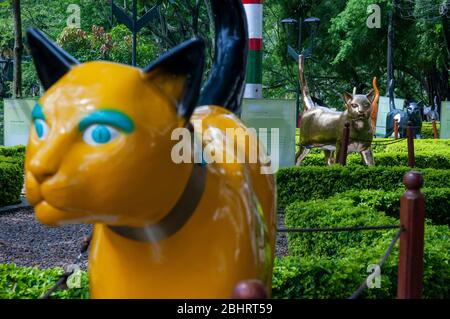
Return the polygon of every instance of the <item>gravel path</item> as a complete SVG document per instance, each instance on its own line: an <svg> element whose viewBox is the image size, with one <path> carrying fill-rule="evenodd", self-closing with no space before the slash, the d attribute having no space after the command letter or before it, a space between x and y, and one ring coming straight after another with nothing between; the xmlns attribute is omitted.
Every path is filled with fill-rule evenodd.
<svg viewBox="0 0 450 319"><path fill-rule="evenodd" d="M80 245L82 238L89 235L91 230L91 226L81 225L74 225L52 228L46 227L42 225L35 219L33 210L29 208L13 212L0 214L0 263L14 263L20 266L36 266L40 268L47 268L66 265L74 262L78 254ZM87 264L85 256L82 260L82 267L85 268Z"/></svg>
<svg viewBox="0 0 450 319"><path fill-rule="evenodd" d="M277 233L276 248L276 256L279 257L283 257L288 255L288 243L287 234L285 233ZM284 213L279 213L278 216L278 223L277 227L279 228L283 228L285 227L284 220Z"/></svg>
<svg viewBox="0 0 450 319"><path fill-rule="evenodd" d="M65 265L73 263L78 254L79 249L82 238L89 235L91 231L91 226L85 225L74 225L52 228L46 227L42 225L35 219L33 209L28 208L12 212L0 214L0 263L14 263L20 266L36 266L40 268L61 267ZM279 234L277 238L276 256L284 256L288 254L286 234ZM284 216L279 213L278 218L279 227L284 227ZM82 268L86 268L87 264L85 255L82 260Z"/></svg>

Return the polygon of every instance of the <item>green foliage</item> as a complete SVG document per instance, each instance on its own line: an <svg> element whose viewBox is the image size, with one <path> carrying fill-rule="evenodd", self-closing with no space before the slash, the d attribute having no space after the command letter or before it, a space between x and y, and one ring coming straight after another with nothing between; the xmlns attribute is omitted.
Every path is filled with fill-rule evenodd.
<svg viewBox="0 0 450 319"><path fill-rule="evenodd" d="M64 273L63 268L56 268L41 270L37 268L23 267L19 267L13 264L0 264L0 299L35 299L39 298L53 286ZM51 299L89 299L88 280L87 274L83 271L81 281L81 288L73 288L65 290L58 290L51 295Z"/></svg>
<svg viewBox="0 0 450 319"><path fill-rule="evenodd" d="M349 166L343 167L336 165L330 167L313 167L315 166L295 167L282 169L277 173L278 199L278 203L279 207L285 207L289 204L299 200L305 200L325 198L329 197L337 193L353 189L359 190L368 189L379 189L387 191L396 190L404 186L402 182L405 173L411 170L409 167L377 167ZM425 187L434 188L450 187L450 170L423 169L417 169L424 174Z"/></svg>
<svg viewBox="0 0 450 319"><path fill-rule="evenodd" d="M383 255L397 231L367 232L289 234L289 249L292 256L276 260L274 269L273 294L274 298L348 298L359 286L368 275L367 269L368 265L377 264ZM351 226L359 226L399 224L398 218L389 217L369 207L354 207L352 201L347 199L327 200L294 203L286 209L286 223L287 227L316 228ZM450 272L450 230L448 226L435 226L427 223L425 231L424 278L424 298L449 298ZM397 279L398 249L398 243L381 271L381 289L366 289L362 296L364 298L395 298Z"/></svg>
<svg viewBox="0 0 450 319"><path fill-rule="evenodd" d="M0 206L5 206L14 204L20 202L21 198L20 199L23 184L24 180L23 175L23 169L22 165L16 162L6 161L0 161Z"/></svg>
<svg viewBox="0 0 450 319"><path fill-rule="evenodd" d="M352 201L354 206L363 207L374 209L379 212L384 212L386 215L399 218L400 197L406 192L402 189L388 192L380 190L353 190L343 193L337 194L328 200L330 203L337 200L348 199ZM426 218L431 220L435 224L442 224L450 226L450 188L424 188L421 191L425 198Z"/></svg>
<svg viewBox="0 0 450 319"><path fill-rule="evenodd" d="M424 153L441 154L447 154L450 149L450 139L442 139L424 138L422 139L414 139L414 145L415 153L418 154ZM396 141L392 138L377 138L373 140L372 147L375 157L381 153L397 153L408 154L407 140L400 140ZM297 128L296 137L297 151L299 146L300 134L299 130ZM321 150L317 148L312 149L310 154L324 154Z"/></svg>
<svg viewBox="0 0 450 319"><path fill-rule="evenodd" d="M422 139L420 140L414 140L414 149L416 153L427 152L440 153L444 153L449 151L450 147L450 139L440 139L436 140L432 139ZM407 153L407 140L401 140L403 141L393 144L387 145L385 148L385 152L398 152Z"/></svg>
<svg viewBox="0 0 450 319"><path fill-rule="evenodd" d="M24 157L26 149L25 146L18 146L8 147L0 146L0 156L11 157Z"/></svg>
<svg viewBox="0 0 450 319"><path fill-rule="evenodd" d="M306 61L306 76L310 84L312 95L322 100L329 106L342 109L342 94L346 91L351 91L354 85L366 92L372 87L372 78L377 75L380 92L386 92L387 77L386 64L387 37L389 20L388 16L392 9L392 0L266 0L264 4L264 35L265 45L264 78L265 96L276 98L295 98L295 90L297 78L297 63L287 55L287 43L300 52L310 48L312 35L309 26L304 26L302 34L302 47L297 46L298 28L294 26L283 26L281 20L285 18L303 19L311 16L320 18L321 22L316 35L313 59ZM425 92L430 96L426 96L421 82L426 78L443 86L440 94L445 100L448 79L445 65L446 53L442 22L439 15L439 6L443 0L398 0L399 5L395 13L395 48L396 86L395 95L403 97L410 97L430 103L433 97L431 91ZM381 21L381 28L368 28L366 22L370 14L367 6L374 4L380 5ZM433 76L440 77L443 73L441 80L432 80Z"/></svg>
<svg viewBox="0 0 450 319"><path fill-rule="evenodd" d="M342 247L342 256L335 258L310 254L304 257L293 256L275 259L273 282L273 298L341 299L350 297L369 274L367 270L369 265L378 263L389 245L393 237L391 231L383 234L369 246L355 246L346 248ZM450 232L447 226L435 226L427 225L425 233L424 278L424 298L431 299L448 299L450 295L448 287L450 283L450 269L448 265L450 261ZM361 298L379 299L384 298L394 299L396 295L397 283L398 243L381 270L381 288L367 289L362 293Z"/></svg>
<svg viewBox="0 0 450 319"><path fill-rule="evenodd" d="M315 228L350 227L369 226L398 225L397 219L386 216L372 208L368 207L353 206L353 202L348 199L335 199L333 200L319 200L300 202L296 202L288 206L285 213L285 222L288 227ZM291 233L288 235L289 239L289 251L291 255L302 256L310 255L331 256L339 257L342 253L341 251L342 247L369 246L380 236L379 232L373 231L348 232L332 233L328 232L310 233Z"/></svg>
<svg viewBox="0 0 450 319"><path fill-rule="evenodd" d="M131 32L118 22L116 18L111 19L111 8L108 1L83 0L40 1L32 0L21 0L22 16L22 31L24 40L23 83L23 90L24 96L36 96L39 92L39 85L34 68L29 58L30 53L25 35L26 28L34 27L39 28L52 39L59 39L63 47L82 62L93 60L105 60L127 64L131 64ZM209 1L198 1L199 9L196 5L197 1L163 1L159 15L151 23L138 33L137 65L142 67L147 65L158 56L180 43L195 36L199 36L205 39L207 43L207 71L212 64L213 39L214 26L210 12ZM0 58L13 58L14 34L10 3L0 7ZM67 22L73 13L73 5L77 5L80 10L80 29L67 30ZM146 0L138 2L138 17L143 16L149 9L155 5L155 1ZM11 83L3 79L0 71L0 96L9 96ZM126 11L131 16L131 1L116 3L120 6L127 5Z"/></svg>
<svg viewBox="0 0 450 319"><path fill-rule="evenodd" d="M23 184L24 181L23 174L24 157L25 147L21 146L15 147L0 147L0 206L5 206L14 204L20 202L20 198Z"/></svg>
<svg viewBox="0 0 450 319"><path fill-rule="evenodd" d="M281 20L285 18L303 19L309 16L315 16L321 20L314 43L313 60L307 60L306 73L313 95L324 101L327 105L341 109L343 105L341 95L356 86L366 91L370 88L373 76L378 76L381 93L386 91L386 56L388 17L391 7L391 0L266 0L264 4L264 66L263 79L266 98L294 98L297 75L296 64L287 54L287 43L301 53L312 45L310 26L303 27L301 47L297 43L299 28L283 26ZM439 14L439 6L443 0L399 0L399 7L396 12L395 51L396 76L397 80L396 96L410 96L420 100L426 100L421 82L425 78L430 80L446 71L446 54L442 23ZM208 40L208 66L211 66L214 29L208 1L190 1L163 1L161 15L140 33L138 56L140 66L147 64L150 56L157 56L179 43L196 35ZM22 0L23 31L32 26L42 29L54 40L62 33L70 14L69 5L74 4L79 6L81 11L81 31L90 33L92 26L103 27L109 34L117 23L115 18L111 20L109 1L79 0L62 0L57 2L50 0ZM10 5L6 1L0 9L0 56L12 57L14 31ZM369 4L378 4L381 8L381 28L369 29L366 24L368 16L367 8ZM125 41L118 46L119 52L110 53L108 59L118 62L130 60L129 42ZM156 1L138 1L138 15L142 16ZM25 91L30 92L34 85L32 76L25 76ZM83 60L93 52L84 50L78 59ZM442 76L438 83L444 85L447 77ZM103 54L97 47L95 57ZM127 1L129 14L131 1ZM201 5L196 11L197 2Z"/></svg>
<svg viewBox="0 0 450 319"><path fill-rule="evenodd" d="M450 148L445 152L424 151L419 153L415 153L415 167L420 168L450 169ZM376 166L392 167L397 166L406 166L408 163L408 153L390 152L385 152L383 153L375 153L374 156ZM301 165L304 166L325 166L324 155L322 154L311 154L305 158ZM353 153L348 155L347 162L348 165L364 165L360 155L356 153Z"/></svg>
<svg viewBox="0 0 450 319"><path fill-rule="evenodd" d="M131 64L132 42L132 36L130 31L123 25L116 25L109 33L102 27L93 26L91 32L86 32L81 29L65 28L62 33L58 36L58 44L63 48L82 62L101 60L109 60L120 63L127 64ZM156 57L156 47L151 43L146 43L138 36L138 65L145 66Z"/></svg>
<svg viewBox="0 0 450 319"><path fill-rule="evenodd" d="M422 138L427 139L433 139L434 137L434 135L432 127L432 122L423 122L422 127L422 132L421 130L422 136ZM440 131L440 122L436 122L436 125L438 133L438 137L439 137Z"/></svg>

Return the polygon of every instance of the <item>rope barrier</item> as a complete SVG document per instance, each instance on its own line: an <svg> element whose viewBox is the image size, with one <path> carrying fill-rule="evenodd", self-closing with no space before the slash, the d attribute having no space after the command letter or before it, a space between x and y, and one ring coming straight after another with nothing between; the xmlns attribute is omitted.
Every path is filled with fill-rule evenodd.
<svg viewBox="0 0 450 319"><path fill-rule="evenodd" d="M400 226L388 225L386 226L371 226L351 227L329 228L282 228L278 229L278 232L283 233L304 233L325 232L343 232L360 231L383 230L394 229L398 229L399 227Z"/></svg>
<svg viewBox="0 0 450 319"><path fill-rule="evenodd" d="M406 138L401 138L396 140L390 141L372 141L372 145L389 145L394 144L405 141L406 140L408 139Z"/></svg>
<svg viewBox="0 0 450 319"><path fill-rule="evenodd" d="M401 233L405 231L405 229L404 228L400 228L391 242L388 248L378 264L379 268L381 269L387 260L391 253L395 245L399 239L401 235ZM368 288L367 283L367 282L369 278L372 274L367 277L359 287L348 299L356 299Z"/></svg>
<svg viewBox="0 0 450 319"><path fill-rule="evenodd" d="M390 145L405 141L408 138L400 138L400 139L388 141L384 141L366 140L358 139L358 142L369 142L373 145L378 146ZM305 146L305 148L309 149L327 147L325 146L329 146L329 144L316 144L318 145L310 146ZM301 144L296 143L296 146L301 146Z"/></svg>

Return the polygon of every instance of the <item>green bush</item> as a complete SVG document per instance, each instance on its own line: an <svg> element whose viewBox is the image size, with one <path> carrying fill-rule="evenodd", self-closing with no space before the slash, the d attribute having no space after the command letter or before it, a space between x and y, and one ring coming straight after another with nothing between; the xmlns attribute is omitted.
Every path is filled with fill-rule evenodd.
<svg viewBox="0 0 450 319"><path fill-rule="evenodd" d="M327 198L337 193L353 189L359 190L368 189L379 189L387 191L397 190L403 186L402 180L405 173L411 170L409 167L378 167L348 166L344 167L337 165L329 167L316 167L312 166L298 167L294 167L282 169L277 173L278 201L279 207L285 207L289 204L298 201L303 201L313 199ZM425 187L434 188L450 187L450 170L422 169L418 169L423 173L425 182Z"/></svg>
<svg viewBox="0 0 450 319"><path fill-rule="evenodd" d="M434 138L434 135L432 127L432 122L423 122L422 127L422 132L421 130L422 136L422 138L426 139L430 139ZM438 136L439 138L440 126L440 122L436 122L436 124L438 132Z"/></svg>
<svg viewBox="0 0 450 319"><path fill-rule="evenodd" d="M319 200L293 203L286 208L285 217L286 227L314 228L324 228L369 226L399 225L398 219L384 215L369 207L365 207L353 206L352 200L348 199L338 199L334 200ZM361 231L357 232L345 232L333 233L329 232L307 233L288 233L290 255L303 256L313 255L328 256L340 256L341 247L369 246L380 237L380 233L375 231L370 231L366 232Z"/></svg>
<svg viewBox="0 0 450 319"><path fill-rule="evenodd" d="M369 274L368 266L372 264L378 264L393 238L392 232L386 232L369 246L348 247L340 257L315 256L311 254L305 257L293 256L276 259L273 278L273 298L297 298L320 299L348 298L352 295ZM450 299L450 266L450 229L446 226L436 226L426 225L425 238L424 267L424 297L428 299ZM397 289L398 263L398 242L391 254L381 270L381 288L366 289L360 298L395 298Z"/></svg>
<svg viewBox="0 0 450 319"><path fill-rule="evenodd" d="M0 146L0 156L11 157L24 157L26 149L25 146L16 146L8 147Z"/></svg>
<svg viewBox="0 0 450 319"><path fill-rule="evenodd" d="M414 149L416 153L425 152L438 153L442 152L447 153L450 148L450 139L440 139L436 140L432 139L415 139L414 142ZM403 140L397 143L387 145L384 149L385 152L401 152L406 153L408 152L407 147L407 140Z"/></svg>
<svg viewBox="0 0 450 319"><path fill-rule="evenodd" d="M24 179L23 173L23 169L22 165L17 163L4 161L5 162L0 162L0 206L5 206L15 204L21 202L21 193L23 185Z"/></svg>
<svg viewBox="0 0 450 319"><path fill-rule="evenodd" d="M39 298L53 286L64 272L63 268L56 268L41 270L37 268L23 267L19 267L13 264L0 264L0 299L35 299ZM51 295L51 299L89 299L88 278L85 272L83 271L81 281L81 288L75 288L64 290L58 290Z"/></svg>
<svg viewBox="0 0 450 319"><path fill-rule="evenodd" d="M21 158L19 157L8 157L0 155L0 162L15 163L21 163Z"/></svg>
<svg viewBox="0 0 450 319"><path fill-rule="evenodd" d="M416 152L427 152L436 153L441 151L448 152L450 147L450 139L441 139L435 140L432 135L426 134L425 138L419 139L415 139L414 142ZM372 148L375 154L386 152L399 152L406 153L408 152L406 140L401 140L396 142L393 138L374 138L373 141ZM314 148L310 154L324 154L320 149ZM299 130L297 130L296 141L297 146L296 150L298 150L298 144L300 139Z"/></svg>
<svg viewBox="0 0 450 319"><path fill-rule="evenodd" d="M415 167L420 168L450 169L450 149L446 152L434 152L430 151L426 152L415 153ZM383 152L383 153L374 153L375 162L376 166L392 167L395 166L406 166L408 162L408 154L399 152ZM326 166L325 163L323 154L313 154L307 156L302 163L302 166ZM347 162L348 165L363 165L363 164L360 154L353 153L348 155Z"/></svg>
<svg viewBox="0 0 450 319"><path fill-rule="evenodd" d="M274 271L273 294L275 298L348 298L359 286L368 275L367 270L368 265L377 264L386 250L394 236L395 230L375 231L336 233L323 233L289 234L289 251L292 256L276 260ZM286 227L317 228L352 226L399 225L398 219L386 215L370 207L354 207L351 199L339 199L332 201L323 200L293 203L286 210ZM435 226L427 222L425 230L424 279L424 297L429 298L450 298L450 266L450 230L448 226ZM396 293L398 254L398 244L382 269L381 289L367 289L361 297L365 298L394 298Z"/></svg>
<svg viewBox="0 0 450 319"><path fill-rule="evenodd" d="M380 190L364 190L360 191L352 190L341 194L337 194L333 197L329 199L330 202L342 199L351 199L354 206L374 208L376 211L383 212L389 216L399 218L400 204L400 198L405 191L402 189L399 190L388 192ZM425 198L426 218L430 219L435 224L447 225L450 226L450 188L423 188L422 192Z"/></svg>

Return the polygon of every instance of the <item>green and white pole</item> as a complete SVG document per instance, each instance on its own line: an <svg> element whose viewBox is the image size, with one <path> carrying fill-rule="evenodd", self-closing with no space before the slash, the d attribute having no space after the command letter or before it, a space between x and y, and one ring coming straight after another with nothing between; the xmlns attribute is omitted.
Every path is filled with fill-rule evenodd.
<svg viewBox="0 0 450 319"><path fill-rule="evenodd" d="M249 34L249 52L247 68L247 77L244 98L263 98L262 83L262 61L263 57L262 53L263 43L262 35L263 27L263 0L242 0L245 10L247 18Z"/></svg>

